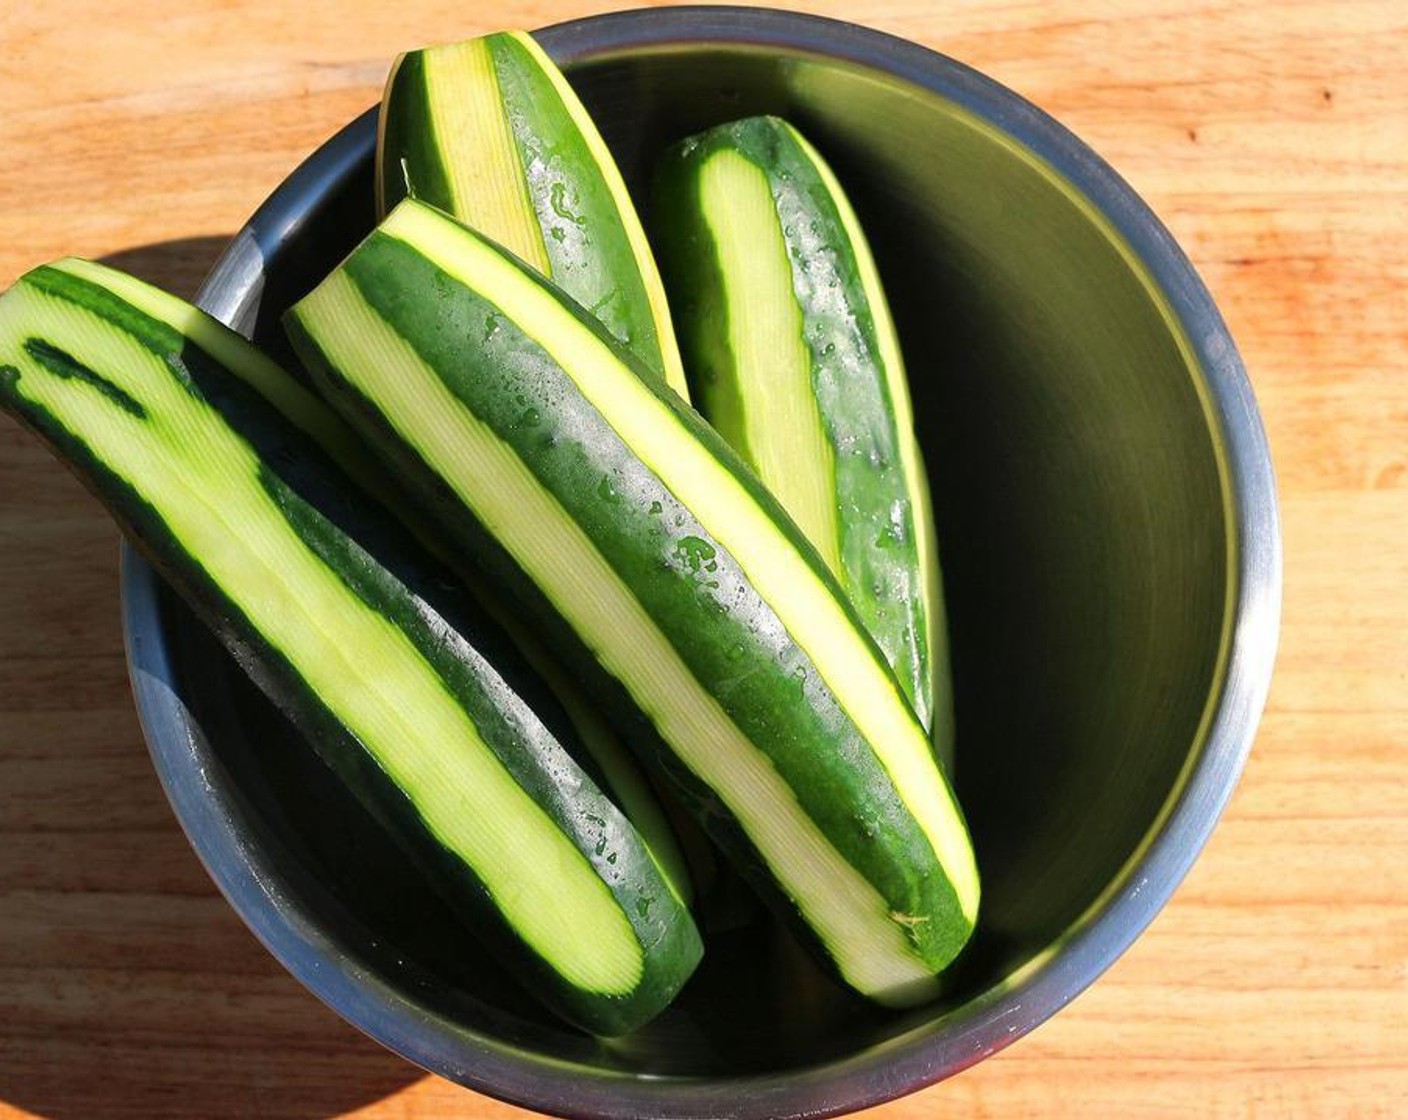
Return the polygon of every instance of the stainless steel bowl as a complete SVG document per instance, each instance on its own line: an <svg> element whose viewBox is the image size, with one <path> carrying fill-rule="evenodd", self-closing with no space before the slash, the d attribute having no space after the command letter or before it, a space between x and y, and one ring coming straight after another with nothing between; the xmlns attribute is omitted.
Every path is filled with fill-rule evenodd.
<svg viewBox="0 0 1408 1120"><path fill-rule="evenodd" d="M473 1088L551 1113L618 1117L807 1117L857 1109L947 1077L1012 1042L1070 1001L1135 939L1189 869L1228 798L1250 746L1271 673L1280 599L1279 533L1269 453L1245 374L1224 324L1185 256L1141 200L1082 143L1026 101L952 60L888 36L827 20L758 9L699 8L629 12L553 27L540 35L595 114L634 188L641 186L660 147L689 132L734 117L767 111L792 118L832 160L871 235L902 333L933 490L950 607L959 730L957 776L986 884L981 925L941 1004L899 1015L855 1004L757 930L719 939L678 1005L640 1034L608 1045L557 1026L502 979L222 653L130 552L123 591L134 689L156 766L189 837L226 896L273 953L312 991L356 1025L421 1066ZM232 244L201 292L204 306L286 356L276 319L371 227L374 114L369 111L320 149L279 188Z"/></svg>

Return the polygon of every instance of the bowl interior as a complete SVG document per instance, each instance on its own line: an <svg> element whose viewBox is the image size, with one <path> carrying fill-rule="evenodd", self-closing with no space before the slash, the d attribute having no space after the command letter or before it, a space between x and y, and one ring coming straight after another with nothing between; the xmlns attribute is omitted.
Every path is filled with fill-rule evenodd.
<svg viewBox="0 0 1408 1120"><path fill-rule="evenodd" d="M219 648L172 598L162 601L162 632L179 672L176 687L207 741L206 779L233 798L248 844L278 876L280 892L359 969L416 1006L444 1037L490 1035L517 1052L622 1073L711 1077L774 1073L820 1064L929 1029L1060 941L1141 849L1195 752L1219 671L1229 610L1229 531L1218 446L1193 358L1155 286L1107 223L1049 165L957 103L891 75L807 52L707 41L598 52L568 68L642 203L653 158L665 144L711 124L754 113L780 113L799 125L833 163L871 237L900 328L935 505L951 632L958 727L956 782L976 843L985 888L981 924L942 1004L903 1014L882 1013L845 997L767 923L713 940L706 964L675 1007L635 1037L604 1044L558 1026L510 986ZM365 158L276 246L264 246L262 293L247 306L254 338L290 362L277 317L372 226L371 160Z"/></svg>

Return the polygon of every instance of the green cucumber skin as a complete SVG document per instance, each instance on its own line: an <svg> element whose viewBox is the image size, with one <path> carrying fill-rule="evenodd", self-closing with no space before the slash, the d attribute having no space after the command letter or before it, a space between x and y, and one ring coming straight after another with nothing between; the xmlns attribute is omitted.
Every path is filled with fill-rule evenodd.
<svg viewBox="0 0 1408 1120"><path fill-rule="evenodd" d="M756 117L720 126L684 141L663 155L657 172L652 213L683 350L702 413L726 431L729 417L746 391L727 344L725 281L702 209L698 174L711 155L726 150L745 157L768 178L788 255L821 422L834 454L836 502L845 514L837 520L842 581L867 630L877 641L924 726L947 738L950 689L942 651L928 650L929 621L923 608L924 576L918 556L912 518L929 515L906 491L898 441L912 436L897 429L870 305L833 197L788 125L773 117ZM943 641L942 618L934 625L935 641Z"/></svg>
<svg viewBox="0 0 1408 1120"><path fill-rule="evenodd" d="M643 947L644 972L633 993L619 998L584 992L567 983L505 923L484 886L463 861L429 835L408 795L390 780L353 735L175 538L143 496L91 454L80 438L14 392L15 367L0 364L0 401L38 434L100 500L156 569L212 630L244 670L306 736L318 753L425 872L428 880L472 928L555 1012L589 1032L609 1035L627 1032L663 1009L695 968L703 949L690 916L674 896L636 833L539 719L534 708L544 707L562 729L571 726L548 693L445 570L423 555L378 510L359 498L338 469L247 385L166 324L150 319L96 286L61 272L39 269L20 280L98 313L163 356L192 393L213 406L256 451L265 467L260 480L297 534L363 601L396 623L454 691L490 749L610 886ZM514 685L535 698L531 708Z"/></svg>
<svg viewBox="0 0 1408 1120"><path fill-rule="evenodd" d="M544 225L544 243L551 265L551 278L656 375L665 376L661 345L640 270L618 222L609 226L586 215L618 214L617 202L598 173L580 173L585 168L596 169L592 156L564 106L559 92L545 77L527 50L510 36L492 36L490 42L507 113L535 209Z"/></svg>
<svg viewBox="0 0 1408 1120"><path fill-rule="evenodd" d="M543 236L553 281L594 316L658 378L666 374L661 342L639 266L619 222L597 219L619 214L618 205L556 89L524 47L507 34L487 36L505 110ZM427 94L423 52L407 52L393 74L384 97L377 156L379 213L388 214L408 193L452 215L455 211L442 164L443 154L433 146L425 122Z"/></svg>
<svg viewBox="0 0 1408 1120"><path fill-rule="evenodd" d="M948 915L906 931L924 958L947 963L971 934L949 880L935 868L933 852L918 825L896 801L891 780L838 702L727 552L635 455L543 349L481 295L441 270L406 244L378 231L373 233L341 266L367 301L413 345L466 406L495 431L566 508L651 614L695 676L724 704L739 727L761 747L830 840L898 912ZM678 763L620 682L612 680L550 602L367 397L342 377L301 323L295 307L284 319L291 340L324 395L400 473L463 556L472 556L521 603L541 632L593 685L626 738L647 763L673 778L692 812L767 896L777 898L767 867L713 793ZM843 606L844 595L811 546L728 446L657 378L641 380L787 530L790 541ZM634 360L578 307L558 295L565 309L598 334L627 365ZM415 293L431 289L446 297L426 302ZM735 662L757 669L739 680ZM833 795L840 785L854 794L850 801ZM534 274L533 282L553 292L552 284Z"/></svg>

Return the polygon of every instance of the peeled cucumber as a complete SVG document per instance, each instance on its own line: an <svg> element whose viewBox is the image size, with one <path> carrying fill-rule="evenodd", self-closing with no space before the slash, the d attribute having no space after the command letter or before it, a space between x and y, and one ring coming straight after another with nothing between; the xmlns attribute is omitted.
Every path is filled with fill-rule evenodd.
<svg viewBox="0 0 1408 1120"><path fill-rule="evenodd" d="M685 140L666 153L658 166L653 213L659 249L699 409L787 509L840 582L945 761L952 760L953 716L945 621L927 481L913 426L910 396L899 344L868 243L842 187L819 153L793 126L775 117L755 117L727 124Z"/></svg>
<svg viewBox="0 0 1408 1120"><path fill-rule="evenodd" d="M28 273L0 299L0 404L31 426L95 493L166 579L212 629L260 687L291 717L330 766L537 997L570 1022L602 1035L629 1032L665 1008L692 972L703 950L696 929L639 836L498 669L511 653L501 641L488 658L466 599L450 611L447 580L302 432L250 385L263 382L305 421L324 408L244 340L196 309L104 266L69 259Z"/></svg>
<svg viewBox="0 0 1408 1120"><path fill-rule="evenodd" d="M571 300L505 250L429 206L407 199L322 283L284 317L291 340L324 394L396 470L444 535L488 567L571 662L594 678L640 756L676 781L703 823L785 912L797 918L846 984L879 1002L906 1006L935 994L937 973L962 949L976 921L979 889L973 854L959 808L910 705L835 581L788 517L728 446Z"/></svg>

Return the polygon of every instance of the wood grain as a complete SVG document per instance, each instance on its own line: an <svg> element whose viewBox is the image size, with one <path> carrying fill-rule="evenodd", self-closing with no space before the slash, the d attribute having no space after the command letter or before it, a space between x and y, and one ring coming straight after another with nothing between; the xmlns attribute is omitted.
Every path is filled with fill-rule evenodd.
<svg viewBox="0 0 1408 1120"><path fill-rule="evenodd" d="M1189 251L1218 299L1246 358L1276 453L1285 525L1286 593L1281 654L1268 712L1243 783L1205 855L1156 924L1094 988L1029 1038L954 1080L876 1111L886 1117L1403 1117L1408 1112L1408 331L1408 8L1400 2L890 0L861 7L830 1L799 7L867 22L953 54L1033 99L1085 138L1145 195ZM172 819L143 750L124 676L116 597L116 535L91 499L23 432L0 421L0 1117L506 1118L523 1114L420 1073L342 1024L279 969L215 894ZM377 96L390 55L406 45L608 10L602 2L506 0L491 7L436 0L406 6L359 0L216 2L62 0L0 9L0 287L30 266L65 253L110 257L151 280L190 294L226 237L304 154Z"/></svg>

